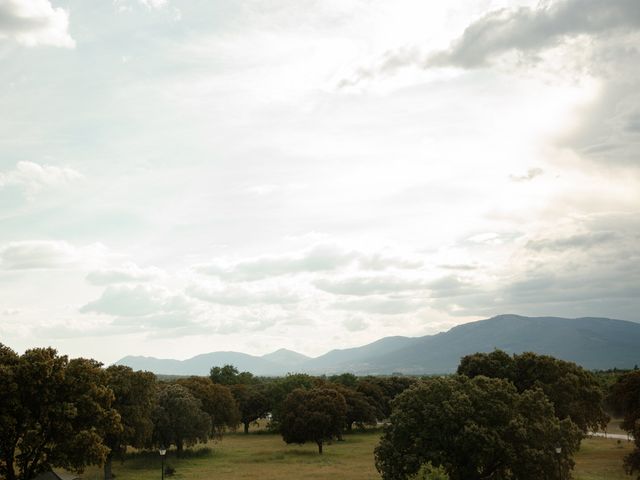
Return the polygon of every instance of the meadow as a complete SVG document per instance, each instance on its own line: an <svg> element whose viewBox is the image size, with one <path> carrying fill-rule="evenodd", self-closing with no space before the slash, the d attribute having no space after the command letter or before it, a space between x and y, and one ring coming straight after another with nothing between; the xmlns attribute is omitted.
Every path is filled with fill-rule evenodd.
<svg viewBox="0 0 640 480"><path fill-rule="evenodd" d="M327 445L323 455L318 455L316 444L307 444L302 446L285 444L279 435L263 433L245 435L241 433L226 434L221 441L211 442L187 452L184 458L176 459L174 450L169 452L166 463L175 469L175 474L164 478L180 480L226 480L247 479L274 480L286 478L317 480L339 479L360 480L380 478L374 466L373 451L378 442L380 431L369 431L345 435L345 440ZM622 458L632 450L632 444L627 442L601 438L584 439L580 452L575 458L576 466L573 475L573 480L631 480L622 469ZM124 463L114 463L115 480L148 480L161 478L161 461L158 452L137 452L129 455ZM82 476L83 480L101 480L101 471L92 467Z"/></svg>

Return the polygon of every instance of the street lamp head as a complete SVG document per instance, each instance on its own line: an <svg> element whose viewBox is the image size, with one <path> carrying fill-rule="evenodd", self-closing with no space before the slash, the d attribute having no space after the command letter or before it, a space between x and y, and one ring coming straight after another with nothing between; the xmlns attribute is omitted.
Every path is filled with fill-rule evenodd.
<svg viewBox="0 0 640 480"><path fill-rule="evenodd" d="M556 447L555 450L556 453L559 454L562 452L562 448L560 447Z"/></svg>
<svg viewBox="0 0 640 480"><path fill-rule="evenodd" d="M163 456L166 454L166 448L162 447L160 447L159 449L159 453L162 457Z"/></svg>

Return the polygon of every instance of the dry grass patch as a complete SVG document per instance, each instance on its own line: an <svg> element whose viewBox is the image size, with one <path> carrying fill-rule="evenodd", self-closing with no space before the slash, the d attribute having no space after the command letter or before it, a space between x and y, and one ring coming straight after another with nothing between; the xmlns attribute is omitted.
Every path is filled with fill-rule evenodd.
<svg viewBox="0 0 640 480"><path fill-rule="evenodd" d="M633 447L633 443L623 440L619 441L614 439L594 438L592 439L586 439L582 442L580 452L575 456L576 466L574 476L574 480L629 480L632 478L625 474L622 465L624 456L632 451Z"/></svg>

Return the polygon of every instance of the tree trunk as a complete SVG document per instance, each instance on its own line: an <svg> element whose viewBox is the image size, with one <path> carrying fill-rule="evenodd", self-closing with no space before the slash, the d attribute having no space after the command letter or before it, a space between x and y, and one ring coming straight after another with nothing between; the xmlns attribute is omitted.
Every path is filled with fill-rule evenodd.
<svg viewBox="0 0 640 480"><path fill-rule="evenodd" d="M244 422L244 433L247 434L249 433L249 426L250 422Z"/></svg>
<svg viewBox="0 0 640 480"><path fill-rule="evenodd" d="M112 455L108 455L105 462L103 469L104 469L104 480L112 480Z"/></svg>
<svg viewBox="0 0 640 480"><path fill-rule="evenodd" d="M15 449L10 449L12 450L4 452L4 460L6 465L7 471L7 475L6 480L16 480L16 477L14 467L14 457Z"/></svg>
<svg viewBox="0 0 640 480"><path fill-rule="evenodd" d="M176 443L177 457L180 458L182 457L183 447L183 442L181 441L176 441Z"/></svg>
<svg viewBox="0 0 640 480"><path fill-rule="evenodd" d="M324 454L323 453L323 442L321 441L317 441L318 449L320 455Z"/></svg>

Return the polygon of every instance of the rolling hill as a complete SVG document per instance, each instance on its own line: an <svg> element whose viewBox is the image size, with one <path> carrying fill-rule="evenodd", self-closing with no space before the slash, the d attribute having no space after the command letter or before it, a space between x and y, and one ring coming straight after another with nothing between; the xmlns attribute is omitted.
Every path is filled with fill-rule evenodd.
<svg viewBox="0 0 640 480"><path fill-rule="evenodd" d="M285 349L261 356L254 356L236 352L216 352L199 355L185 361L129 356L115 363L129 366L137 370L147 370L161 374L186 375L207 375L211 367L232 364L242 371L249 371L257 375L282 375L288 372L302 372L316 374L330 374L348 372L359 374L389 374L395 372L407 374L433 374L454 372L462 356L477 352L488 352L497 348L513 354L528 351L550 355L579 364L588 369L631 368L640 363L640 323L602 318L584 318L570 319L555 317L527 317L516 315L501 315L492 318L460 325L439 334L420 337L387 337L361 347L333 350L314 359Z"/></svg>

